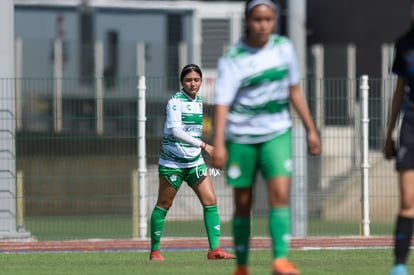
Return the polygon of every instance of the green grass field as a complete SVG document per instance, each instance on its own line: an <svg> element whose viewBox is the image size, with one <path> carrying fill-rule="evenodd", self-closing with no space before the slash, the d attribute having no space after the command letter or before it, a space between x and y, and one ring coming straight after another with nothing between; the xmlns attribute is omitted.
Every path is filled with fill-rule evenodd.
<svg viewBox="0 0 414 275"><path fill-rule="evenodd" d="M195 275L212 274L216 275L225 274L230 275L234 269L235 264L234 260L218 261L207 261L206 256L206 251L167 251L162 253L167 260L163 262L149 262L148 253L138 252L90 252L80 253L76 252L64 253L0 253L0 274L29 274L33 275L42 274L132 274L155 275L160 274ZM297 264L303 275L351 275L365 275L388 274L393 258L391 249L358 249L356 250L297 250L291 251L291 259ZM83 217L43 217L27 218L25 222L26 229L38 240L75 240L93 238L130 238L132 234L132 224L130 216L87 216ZM308 236L356 236L360 235L358 223L351 223L329 222L316 219L310 219L308 225ZM205 237L205 231L202 220L198 221L167 221L165 229L165 237ZM270 251L258 250L251 252L250 261L250 267L251 275L271 274L271 258ZM266 218L254 218L252 230L253 236L268 236ZM371 224L371 235L391 235L393 224ZM224 222L222 226L222 236L231 236L231 222ZM408 268L414 269L412 265Z"/></svg>
<svg viewBox="0 0 414 275"><path fill-rule="evenodd" d="M174 275L195 275L218 275L223 274L230 275L234 269L235 260L213 261L207 261L205 251L168 251L163 253L166 260L162 262L149 262L148 253L140 252L103 252L97 253L93 252L77 253L0 253L0 274L28 274L32 275L43 274L113 274ZM300 269L303 275L365 275L388 274L392 261L392 249L359 249L357 250L299 250L291 251L291 258ZM251 251L250 260L250 269L251 275L271 274L271 258L270 251ZM413 264L408 267L414 270Z"/></svg>

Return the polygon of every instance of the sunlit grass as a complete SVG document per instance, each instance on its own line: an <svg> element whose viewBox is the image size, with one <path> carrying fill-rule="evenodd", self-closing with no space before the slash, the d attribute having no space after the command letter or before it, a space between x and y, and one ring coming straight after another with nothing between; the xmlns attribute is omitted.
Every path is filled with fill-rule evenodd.
<svg viewBox="0 0 414 275"><path fill-rule="evenodd" d="M234 260L211 261L207 260L205 251L167 251L162 253L166 260L162 262L149 262L147 252L116 252L52 253L34 253L0 254L1 274L29 274L33 275L42 274L146 274L152 275L167 274L191 275L195 274L204 275L231 274L234 269L235 264ZM331 250L291 251L290 259L295 262L304 275L343 275L356 274L360 275L387 274L392 265L392 249L360 249L358 250ZM267 250L251 251L249 264L251 275L271 274L271 253ZM408 267L413 269L413 264Z"/></svg>

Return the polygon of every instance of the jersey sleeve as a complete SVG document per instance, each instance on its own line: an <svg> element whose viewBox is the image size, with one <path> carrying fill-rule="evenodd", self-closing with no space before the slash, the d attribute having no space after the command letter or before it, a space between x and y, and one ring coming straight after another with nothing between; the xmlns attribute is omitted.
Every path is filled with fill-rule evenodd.
<svg viewBox="0 0 414 275"><path fill-rule="evenodd" d="M299 83L300 79L300 73L297 58L294 48L292 43L289 42L290 61L289 72L289 82L290 86L293 86Z"/></svg>
<svg viewBox="0 0 414 275"><path fill-rule="evenodd" d="M168 128L181 127L182 125L182 117L180 105L178 100L174 99L170 99L167 104L166 109L166 127Z"/></svg>
<svg viewBox="0 0 414 275"><path fill-rule="evenodd" d="M218 72L215 85L214 104L219 105L223 105L227 106L231 105L237 93L239 87L237 83L239 82L237 78L237 69L235 64L228 58L223 57L219 59L218 64L217 70Z"/></svg>
<svg viewBox="0 0 414 275"><path fill-rule="evenodd" d="M178 139L195 147L200 147L202 141L199 139L195 138L186 132L180 127L175 127L171 129L173 135Z"/></svg>

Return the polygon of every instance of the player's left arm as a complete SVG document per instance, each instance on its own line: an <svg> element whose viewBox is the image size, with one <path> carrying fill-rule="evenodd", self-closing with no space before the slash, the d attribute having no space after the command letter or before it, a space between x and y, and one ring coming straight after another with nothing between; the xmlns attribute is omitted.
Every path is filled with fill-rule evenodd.
<svg viewBox="0 0 414 275"><path fill-rule="evenodd" d="M309 152L313 155L319 155L321 152L321 144L318 132L312 117L305 97L301 89L300 84L295 84L290 87L290 101L292 105L301 119L307 133L307 139Z"/></svg>
<svg viewBox="0 0 414 275"><path fill-rule="evenodd" d="M205 147L202 140L195 138L188 133L184 131L183 127L182 118L182 112L180 108L180 101L175 99L170 99L167 105L167 126L171 131L172 135L176 138L182 141L195 147L201 147L201 148Z"/></svg>

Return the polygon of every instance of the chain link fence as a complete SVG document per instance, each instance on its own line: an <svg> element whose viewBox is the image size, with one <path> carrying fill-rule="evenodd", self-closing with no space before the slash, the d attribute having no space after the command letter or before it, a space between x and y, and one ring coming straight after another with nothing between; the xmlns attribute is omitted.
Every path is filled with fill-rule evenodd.
<svg viewBox="0 0 414 275"><path fill-rule="evenodd" d="M11 86L16 89L16 97L6 99L15 101L15 157L17 190L13 198L16 202L17 228L29 233L37 239L133 238L136 224L137 185L138 151L138 77L124 78L93 78L89 79L49 78L0 79L0 88L5 89ZM304 155L293 157L306 163L306 170L297 175L306 181L305 216L291 218L306 220L306 236L340 236L361 234L361 133L360 96L357 88L353 94L349 92L350 85L358 87L359 79L304 79L302 85L307 95L309 104L322 137L323 151L321 156L315 157ZM397 178L392 162L385 162L381 154L384 126L390 98L383 96L382 88L392 80L370 79L369 84L369 156L370 223L372 235L389 235L398 209L398 191ZM170 96L180 88L176 78L154 78L146 78L146 143L147 171L146 175L147 195L147 217L149 217L157 197L158 185L157 163L160 149L166 102ZM196 196L188 186L183 184L168 215L164 236L169 237L184 236L188 237L205 235L202 219L202 208ZM215 171L211 176L216 192L222 224L222 236L230 236L233 205L231 188L226 185L224 171ZM255 195L252 232L254 236L267 236L267 197L265 184L258 174ZM213 107L211 97L215 79L209 79L199 92L204 98L204 139L211 142L212 134ZM304 198L292 192L292 202ZM294 138L305 139L303 135Z"/></svg>

